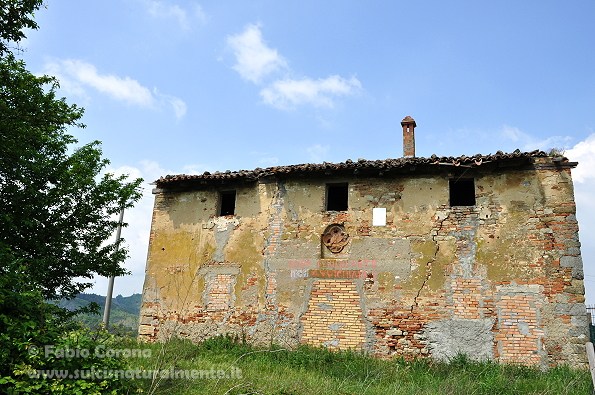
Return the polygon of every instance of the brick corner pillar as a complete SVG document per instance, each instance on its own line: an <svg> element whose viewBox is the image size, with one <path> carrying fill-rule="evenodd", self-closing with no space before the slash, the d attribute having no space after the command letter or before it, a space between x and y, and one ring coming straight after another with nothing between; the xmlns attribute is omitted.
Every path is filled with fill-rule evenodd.
<svg viewBox="0 0 595 395"><path fill-rule="evenodd" d="M416 125L415 120L410 116L406 116L401 122L403 129L403 157L407 158L411 158L415 157L415 137L414 132Z"/></svg>

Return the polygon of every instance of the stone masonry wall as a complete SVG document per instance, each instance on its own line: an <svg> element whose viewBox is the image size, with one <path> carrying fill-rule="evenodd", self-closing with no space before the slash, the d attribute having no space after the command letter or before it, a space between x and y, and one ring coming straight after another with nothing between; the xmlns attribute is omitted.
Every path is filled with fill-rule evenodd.
<svg viewBox="0 0 595 395"><path fill-rule="evenodd" d="M467 172L464 176L475 178L476 206L449 206L448 180L461 174L446 171L438 174L366 178L261 180L257 183L236 186L236 216L217 217L218 189L207 189L182 192L157 191L155 200L139 331L139 337L151 341L179 335L197 341L220 334L235 334L258 344L278 343L289 347L304 343L338 349L358 348L382 357L401 356L408 358L429 357L445 361L461 352L475 358L548 367L563 363L584 366L588 326L584 300L583 275L570 169L553 165L550 158L538 158L534 169ZM347 182L349 186L349 209L344 212L325 212L325 186L327 182ZM346 236L339 241L344 244L340 252L331 252L321 239L330 224L339 226ZM386 207L386 226L372 226L372 210Z"/></svg>

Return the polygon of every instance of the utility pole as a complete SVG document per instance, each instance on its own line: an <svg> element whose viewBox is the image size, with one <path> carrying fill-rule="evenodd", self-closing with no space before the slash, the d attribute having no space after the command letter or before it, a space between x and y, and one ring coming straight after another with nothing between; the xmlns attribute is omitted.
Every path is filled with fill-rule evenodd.
<svg viewBox="0 0 595 395"><path fill-rule="evenodd" d="M109 276L108 289L105 304L103 318L103 326L106 331L108 329L111 307L113 291L114 281L114 276ZM120 212L119 221L116 234L116 253L119 249L120 239L124 213L124 208L123 206Z"/></svg>

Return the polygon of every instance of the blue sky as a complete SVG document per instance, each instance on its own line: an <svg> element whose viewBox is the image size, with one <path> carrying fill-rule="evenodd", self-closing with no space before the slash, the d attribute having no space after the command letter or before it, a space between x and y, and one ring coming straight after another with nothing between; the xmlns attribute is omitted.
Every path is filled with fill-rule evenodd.
<svg viewBox="0 0 595 395"><path fill-rule="evenodd" d="M247 169L296 163L401 157L402 151L400 120L408 114L417 119L416 144L417 156L486 154L503 151L563 148L570 159L581 162L574 174L588 302L595 303L595 198L595 122L595 2L584 0L568 2L538 0L486 2L464 1L281 1L49 0L36 16L41 30L29 32L23 56L32 72L57 75L67 100L85 107L86 129L72 131L82 143L101 139L105 156L112 161L111 170L145 178L149 182L164 174ZM130 225L123 233L132 254L127 264L133 275L116 280L115 293L127 295L142 290L152 203L151 186L146 183L146 195L136 208L124 214ZM99 278L93 290L104 295L107 281Z"/></svg>

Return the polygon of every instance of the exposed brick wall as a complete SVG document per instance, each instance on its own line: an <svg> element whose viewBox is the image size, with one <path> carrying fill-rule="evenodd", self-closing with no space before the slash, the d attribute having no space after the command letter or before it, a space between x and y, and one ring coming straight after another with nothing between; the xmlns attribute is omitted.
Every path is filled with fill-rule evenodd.
<svg viewBox="0 0 595 395"><path fill-rule="evenodd" d="M457 318L474 319L484 318L485 314L482 310L483 305L485 302L484 295L481 294L481 279L475 278L468 278L456 277L451 280L452 298L452 315Z"/></svg>
<svg viewBox="0 0 595 395"><path fill-rule="evenodd" d="M234 279L232 275L228 274L216 274L210 278L210 280L207 285L207 300L206 307L207 311L226 310L230 308L232 300Z"/></svg>
<svg viewBox="0 0 595 395"><path fill-rule="evenodd" d="M423 330L423 323L428 321L430 317L438 318L440 315L437 311L432 309L424 311L413 311L394 308L386 309L374 309L369 312L369 316L374 327L376 335L375 344L376 355L380 357L386 357L387 355L403 357L406 359L411 359L419 357L424 357L429 355L429 348Z"/></svg>
<svg viewBox="0 0 595 395"><path fill-rule="evenodd" d="M539 317L542 302L538 301L535 294L514 292L500 295L496 304L498 315L498 326L495 338L497 345L497 353L499 360L503 362L533 365L540 364L542 360L543 352L542 339L544 334Z"/></svg>
<svg viewBox="0 0 595 395"><path fill-rule="evenodd" d="M403 157L415 157L415 138L414 133L416 122L410 117L405 117L401 123L403 130Z"/></svg>
<svg viewBox="0 0 595 395"><path fill-rule="evenodd" d="M473 358L545 366L561 364L583 365L587 327L580 246L569 169L553 167L545 158L535 169L465 174L476 179L476 206L451 208L448 203L448 173L431 175L337 180L349 183L349 211L328 213L324 209L326 179L270 181L247 188L237 195L253 201L246 202L248 215L225 219L215 217L214 191L156 195L139 334L147 340L160 340L174 334L198 341L214 335L231 333L255 343L279 343L287 347L303 343L341 349L358 348L382 357L430 357L446 361L461 351ZM350 240L337 254L326 249L320 238L329 225L340 225ZM386 227L371 226L373 207L387 208Z"/></svg>
<svg viewBox="0 0 595 395"><path fill-rule="evenodd" d="M310 298L308 302L308 309L301 318L303 329L301 338L302 342L318 346L323 345L331 348L344 349L361 349L365 340L365 328L363 322L363 315L359 293L354 282L347 280L316 280L313 285Z"/></svg>

